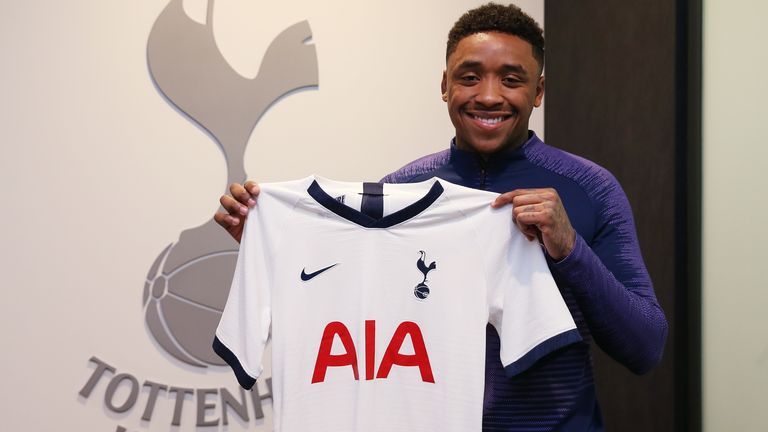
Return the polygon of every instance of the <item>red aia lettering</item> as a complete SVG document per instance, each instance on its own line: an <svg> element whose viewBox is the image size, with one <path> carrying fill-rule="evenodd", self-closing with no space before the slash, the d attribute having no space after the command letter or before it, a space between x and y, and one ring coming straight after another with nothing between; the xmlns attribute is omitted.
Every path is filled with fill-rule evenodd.
<svg viewBox="0 0 768 432"><path fill-rule="evenodd" d="M366 359L366 380L374 380L375 356L375 320L366 320L365 323Z"/></svg>
<svg viewBox="0 0 768 432"><path fill-rule="evenodd" d="M327 325L323 333L311 383L324 382L326 371L329 366L337 367L351 365L353 369L354 379L358 381L358 376L357 357L355 347L350 334L348 330L344 324L340 322L332 322ZM345 353L338 355L332 355L331 352L333 340L335 335L338 335L345 349Z"/></svg>
<svg viewBox="0 0 768 432"><path fill-rule="evenodd" d="M393 365L408 367L418 367L423 381L431 383L435 382L422 333L415 322L403 322L397 328L386 350L380 366L375 378L383 379L387 378ZM352 366L355 381L359 379L356 350L349 331L343 323L333 322L327 325L323 333L311 383L323 382L327 371L327 367ZM365 364L366 380L373 380L375 367L375 320L365 320ZM410 336L414 351L414 354L409 355L401 354L400 350L406 336ZM345 353L332 356L331 352L334 339L338 335L343 345Z"/></svg>
<svg viewBox="0 0 768 432"><path fill-rule="evenodd" d="M375 378L387 378L393 364L408 367L418 366L421 374L422 380L426 382L434 383L434 378L421 331L417 324L412 322L403 322L397 328L386 350L377 374ZM414 351L414 355L404 355L399 353L401 347L404 341L406 335L410 335Z"/></svg>

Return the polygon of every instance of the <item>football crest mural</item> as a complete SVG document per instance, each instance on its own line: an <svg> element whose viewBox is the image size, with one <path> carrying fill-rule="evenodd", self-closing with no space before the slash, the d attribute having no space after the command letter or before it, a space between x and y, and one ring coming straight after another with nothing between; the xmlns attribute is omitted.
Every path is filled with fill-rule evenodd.
<svg viewBox="0 0 768 432"><path fill-rule="evenodd" d="M232 68L216 45L212 28L213 0L208 1L206 24L199 24L185 15L181 0L172 0L157 18L148 40L147 59L152 79L166 100L204 129L224 153L227 165L227 184L245 181L246 175L243 160L247 144L252 131L266 111L283 97L296 90L318 86L318 64L309 24L305 21L294 24L275 37L267 49L256 77L248 80ZM144 287L143 302L146 323L155 340L166 352L182 362L195 366L225 365L211 348L211 342L227 297L237 255L237 244L211 218L205 224L182 231L178 240L161 252L151 267Z"/></svg>

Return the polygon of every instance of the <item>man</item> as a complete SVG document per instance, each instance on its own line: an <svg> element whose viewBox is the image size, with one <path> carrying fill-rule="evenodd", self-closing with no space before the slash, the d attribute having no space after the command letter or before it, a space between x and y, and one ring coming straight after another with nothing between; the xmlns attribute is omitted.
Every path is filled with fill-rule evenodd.
<svg viewBox="0 0 768 432"><path fill-rule="evenodd" d="M589 343L593 339L602 350L637 374L646 373L660 361L667 333L667 321L657 301L640 252L629 203L619 184L610 173L589 161L545 145L527 126L533 108L540 106L544 91L544 40L540 26L517 7L488 4L463 14L449 33L442 90L456 134L450 149L420 158L384 178L384 182L416 182L435 176L460 185L502 193L492 206L513 205L512 216L520 230L531 240L541 242L553 275L585 342L566 347L542 359L530 370L511 380L505 377L499 357L499 338L491 326L487 331L486 382L483 431L592 431L604 429L596 399ZM259 186L249 181L244 186L232 184L230 194L220 198L226 213L218 213L214 218L238 240L249 207L254 205Z"/></svg>

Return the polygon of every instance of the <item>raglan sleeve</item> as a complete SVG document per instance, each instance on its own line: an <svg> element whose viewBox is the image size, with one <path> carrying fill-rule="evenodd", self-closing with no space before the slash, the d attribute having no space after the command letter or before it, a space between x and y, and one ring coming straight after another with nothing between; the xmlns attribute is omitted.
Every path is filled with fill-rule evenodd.
<svg viewBox="0 0 768 432"><path fill-rule="evenodd" d="M495 235L486 236L486 276L489 311L489 322L496 328L501 342L500 355L507 376L512 377L526 370L544 356L562 347L583 340L548 268L545 256L537 243L526 239L515 227L509 215L509 207L490 211L494 214L488 225L494 227ZM506 231L509 235L497 235Z"/></svg>
<svg viewBox="0 0 768 432"><path fill-rule="evenodd" d="M272 293L270 253L276 242L275 237L279 231L269 227L275 218L270 214L271 200L263 190L259 200L259 205L252 209L244 227L235 270L228 298L215 333L213 349L233 370L240 385L247 390L252 388L263 369L262 357L270 334Z"/></svg>

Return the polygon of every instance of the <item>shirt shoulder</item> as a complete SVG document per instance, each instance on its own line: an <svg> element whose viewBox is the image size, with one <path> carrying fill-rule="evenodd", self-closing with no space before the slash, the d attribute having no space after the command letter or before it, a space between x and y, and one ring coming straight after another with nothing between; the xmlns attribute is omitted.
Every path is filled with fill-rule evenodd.
<svg viewBox="0 0 768 432"><path fill-rule="evenodd" d="M496 218L500 221L507 221L509 218L506 209L503 215L496 215L498 209L491 208L491 203L498 197L498 193L471 188L456 184L436 176L443 189L441 198L430 214L430 219L437 221L441 218L437 217L442 214L442 219L456 223L460 220L470 225L475 229L481 228L488 224L488 220ZM485 231L494 231L489 228Z"/></svg>
<svg viewBox="0 0 768 432"><path fill-rule="evenodd" d="M310 176L302 179L277 182L268 182L259 184L260 192L257 200L267 197L279 201L294 201L307 194L307 190L314 180L314 176Z"/></svg>
<svg viewBox="0 0 768 432"><path fill-rule="evenodd" d="M385 183L405 183L414 181L418 177L426 175L437 170L448 163L450 159L450 150L448 149L442 151L427 155L411 162L384 177L382 180Z"/></svg>
<svg viewBox="0 0 768 432"><path fill-rule="evenodd" d="M609 170L587 159L550 146L539 141L538 145L532 146L526 150L526 158L535 165L565 179L576 186L588 199L591 207L592 231L595 234L602 230L607 223L611 224L632 221L632 214L629 202L619 182ZM579 200L573 197L561 196L565 203L570 199L575 202Z"/></svg>
<svg viewBox="0 0 768 432"><path fill-rule="evenodd" d="M539 141L538 145L532 146L526 150L526 157L533 164L572 181L576 184L593 200L600 201L604 196L613 192L621 187L615 177L605 168L589 160L543 143Z"/></svg>
<svg viewBox="0 0 768 432"><path fill-rule="evenodd" d="M314 180L313 176L302 179L289 181L260 183L260 192L256 200L256 205L251 209L245 222L241 245L251 242L259 243L263 246L276 248L284 236L286 226L290 224L302 212L297 211L302 203L310 201L307 190Z"/></svg>

